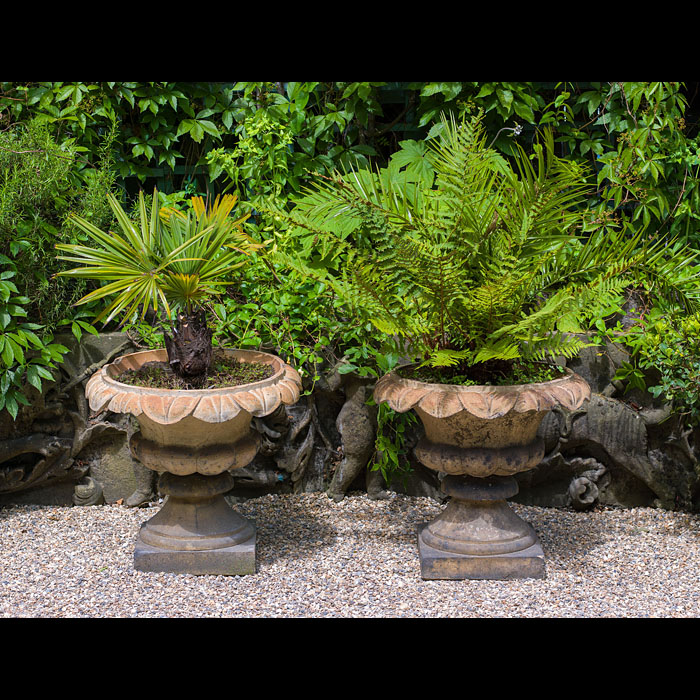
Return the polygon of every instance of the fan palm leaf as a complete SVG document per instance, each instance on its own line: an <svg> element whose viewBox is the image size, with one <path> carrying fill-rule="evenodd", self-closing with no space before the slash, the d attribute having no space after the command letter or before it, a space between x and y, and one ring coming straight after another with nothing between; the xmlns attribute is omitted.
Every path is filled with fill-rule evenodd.
<svg viewBox="0 0 700 700"><path fill-rule="evenodd" d="M216 294L231 282L231 273L246 263L245 257L265 246L256 242L240 228L249 215L231 219L230 214L236 203L236 195L226 195L208 208L201 198L192 198L192 209L185 213L170 208L158 209L158 192L154 191L153 203L149 213L143 193L139 193L137 206L138 222L134 223L116 198L110 194L108 200L121 231L104 232L79 216L72 216L73 221L95 245L57 244L56 248L64 254L57 258L81 265L57 274L97 280L103 284L80 299L78 304L114 297L96 318L106 323L120 315L127 319L139 309L142 316L151 308L157 313L162 307L170 320L176 308L190 309Z"/></svg>

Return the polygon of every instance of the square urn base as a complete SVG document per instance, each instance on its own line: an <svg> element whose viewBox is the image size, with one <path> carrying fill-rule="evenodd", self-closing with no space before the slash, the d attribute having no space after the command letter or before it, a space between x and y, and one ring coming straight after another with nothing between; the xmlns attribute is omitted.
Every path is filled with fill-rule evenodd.
<svg viewBox="0 0 700 700"><path fill-rule="evenodd" d="M527 578L545 578L545 564L543 550L538 542L525 549L515 553L492 555L472 555L448 553L435 549L423 542L421 534L428 522L418 526L418 547L422 578L426 580L443 579L455 580L464 579L488 579L501 580Z"/></svg>
<svg viewBox="0 0 700 700"><path fill-rule="evenodd" d="M168 550L151 546L143 542L139 535L134 552L134 568L139 571L203 575L246 575L256 573L256 538L254 534L248 541L229 547L209 550L192 551L180 550Z"/></svg>

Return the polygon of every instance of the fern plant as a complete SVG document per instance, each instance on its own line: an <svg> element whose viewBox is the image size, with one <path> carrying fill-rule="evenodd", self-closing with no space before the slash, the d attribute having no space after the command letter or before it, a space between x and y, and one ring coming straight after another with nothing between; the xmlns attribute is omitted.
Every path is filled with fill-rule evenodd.
<svg viewBox="0 0 700 700"><path fill-rule="evenodd" d="M583 231L586 223L587 166L555 156L553 134L545 131L534 144L532 158L516 144L514 157L508 160L488 146L479 117L468 120L443 119L439 139L428 142L427 156L435 178L429 188L417 177L393 167L377 171L349 171L317 179L289 215L276 212L292 226L279 236L281 255L288 265L329 282L361 322L369 322L400 344L404 355L430 368L487 366L519 360L539 361L558 356L572 357L585 344L581 334L619 304L621 293L633 276L643 272L666 294L675 294L691 306L698 301L697 271L687 250L647 239L643 233ZM321 267L307 263L314 256L326 264Z"/></svg>

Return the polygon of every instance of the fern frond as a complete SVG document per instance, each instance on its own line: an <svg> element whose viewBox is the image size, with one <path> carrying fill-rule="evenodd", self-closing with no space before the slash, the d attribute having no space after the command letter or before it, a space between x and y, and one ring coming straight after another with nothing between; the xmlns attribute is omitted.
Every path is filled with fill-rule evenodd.
<svg viewBox="0 0 700 700"><path fill-rule="evenodd" d="M513 323L504 325L490 336L494 338L508 337L527 344L536 343L540 346L547 343L549 338L556 339L558 333L567 332L584 332L589 329L590 322L604 315L605 311L620 302L622 294L629 282L623 277L615 278L600 276L590 283L581 285L570 285L561 289L546 299L542 300L537 308L529 312L523 312L522 317Z"/></svg>
<svg viewBox="0 0 700 700"><path fill-rule="evenodd" d="M469 350L434 349L421 364L421 366L428 366L433 368L448 367L455 366L466 360L473 361L473 352Z"/></svg>
<svg viewBox="0 0 700 700"><path fill-rule="evenodd" d="M506 339L501 339L493 343L487 342L475 353L474 362L478 363L496 359L499 360L507 360L516 359L521 357L521 348L519 343Z"/></svg>
<svg viewBox="0 0 700 700"><path fill-rule="evenodd" d="M576 356L583 348L593 346L594 344L574 335L557 332L545 338L534 339L530 342L521 346L521 356L523 359L543 362L548 361L552 361L559 357L570 359Z"/></svg>

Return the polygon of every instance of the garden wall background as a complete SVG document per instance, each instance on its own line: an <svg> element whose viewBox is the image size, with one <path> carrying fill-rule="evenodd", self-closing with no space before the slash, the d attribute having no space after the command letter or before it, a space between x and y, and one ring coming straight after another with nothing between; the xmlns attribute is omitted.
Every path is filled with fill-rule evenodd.
<svg viewBox="0 0 700 700"><path fill-rule="evenodd" d="M518 476L521 492L514 500L531 505L588 508L601 504L627 507L654 506L670 509L697 510L700 491L696 445L697 433L669 415L669 407L640 392L620 397L620 385L612 378L624 356L612 346L588 349L567 365L590 381L594 395L579 412L553 411L541 426L548 454L538 468ZM73 347L62 365L62 377L42 393L36 392L30 405L22 407L16 421L4 420L0 448L0 504L20 503L89 505L120 502L136 507L158 498L156 475L132 459L127 445L133 427L125 416L115 414L91 415L83 394L85 380L102 364L134 348L126 334L115 333L87 337L79 344L71 337L62 338ZM379 471L370 469L375 448L376 408L366 404L373 383L359 377L329 372L293 407L281 407L273 416L253 421L262 438L262 450L251 465L235 473L235 485L228 497L234 501L267 493L325 491L335 500L352 490L362 490L371 498L382 498L388 490L442 499L438 475L419 464L411 452L420 436L417 428L407 439L406 448L411 471L387 484Z"/></svg>

